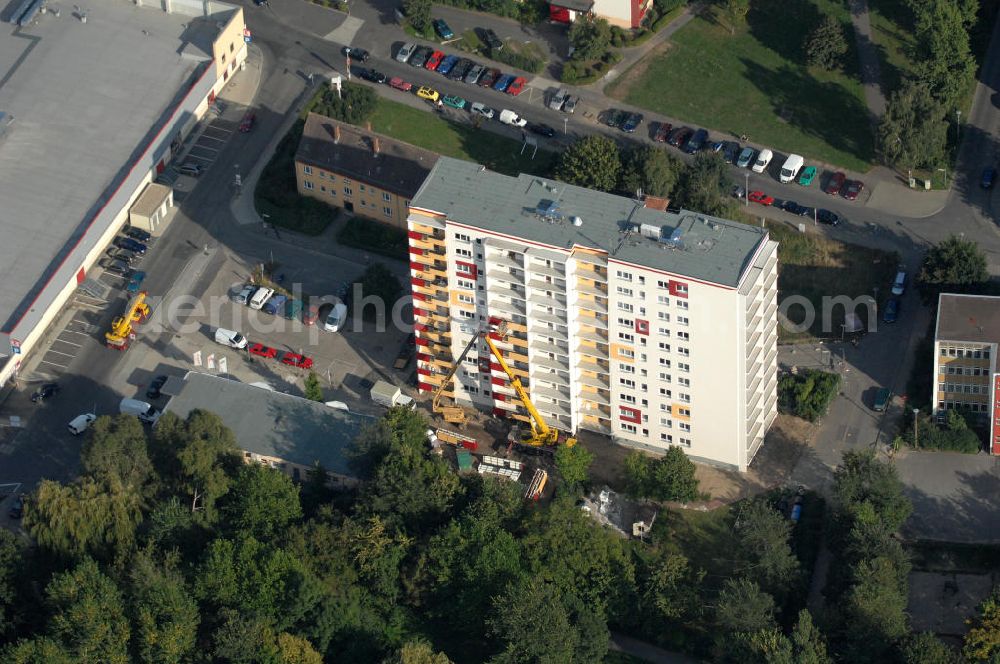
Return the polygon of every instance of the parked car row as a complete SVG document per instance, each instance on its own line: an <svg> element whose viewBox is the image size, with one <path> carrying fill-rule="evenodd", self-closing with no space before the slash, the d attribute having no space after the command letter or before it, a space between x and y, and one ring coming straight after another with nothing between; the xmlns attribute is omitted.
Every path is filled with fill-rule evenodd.
<svg viewBox="0 0 1000 664"><path fill-rule="evenodd" d="M280 316L290 320L299 320L305 325L315 325L319 319L321 314L321 306L306 304L299 300L277 292L273 288L251 284L247 284L233 296L233 301L274 316ZM330 303L322 305L325 315L323 327L327 331L336 332L343 328L348 312L342 297L332 297ZM330 310L325 311L328 305Z"/></svg>
<svg viewBox="0 0 1000 664"><path fill-rule="evenodd" d="M796 216L812 218L817 222L836 226L846 221L842 216L830 210L800 205L796 201L778 199L760 190L754 190L747 192L741 186L735 186L732 193L734 197L767 207L775 207Z"/></svg>
<svg viewBox="0 0 1000 664"><path fill-rule="evenodd" d="M406 43L397 52L395 59L399 62L437 72L453 80L485 88L489 88L515 96L521 94L527 82L526 78L512 74L504 74L498 69L477 63L467 58L447 54L427 46ZM374 80L370 71L368 76L361 75L369 80Z"/></svg>
<svg viewBox="0 0 1000 664"><path fill-rule="evenodd" d="M107 248L105 256L98 260L98 265L107 273L121 277L126 280L126 289L132 292L138 292L138 286L134 291L129 287L138 274L142 276L137 280L140 284L146 273L137 271L134 268L145 254L152 237L148 232L134 227L129 226L124 229L123 234L118 236L112 241L112 245Z"/></svg>
<svg viewBox="0 0 1000 664"><path fill-rule="evenodd" d="M470 102L464 98L457 95L443 95L437 90L428 86L422 86L416 87L398 77L394 77L388 80L388 84L395 89L416 94L419 98L458 110L466 110L471 114L481 116L487 119L495 119L504 124L525 129L539 135L550 138L556 136L556 130L550 126L542 123L529 122L520 116L514 111L506 109L497 110L481 102ZM382 83L386 82L386 77L379 72L372 70L363 70L360 74L362 78L371 82Z"/></svg>

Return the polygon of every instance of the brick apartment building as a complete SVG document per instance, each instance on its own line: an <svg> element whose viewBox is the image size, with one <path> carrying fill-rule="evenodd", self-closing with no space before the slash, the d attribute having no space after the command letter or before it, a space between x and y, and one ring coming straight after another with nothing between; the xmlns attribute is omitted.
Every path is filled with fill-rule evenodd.
<svg viewBox="0 0 1000 664"><path fill-rule="evenodd" d="M941 294L939 298L934 347L934 383L932 399L936 415L948 409L960 409L980 415L983 419L990 418L990 454L1000 454L1000 373L997 366L997 353L1000 340L1000 297L975 295Z"/></svg>
<svg viewBox="0 0 1000 664"><path fill-rule="evenodd" d="M777 296L777 245L764 229L685 211L674 213L648 208L639 202L530 175L504 176L472 163L441 157L411 203L408 221L420 391L434 392L472 337L491 319L507 321L508 337L499 347L549 424L568 431L587 430L605 434L622 444L655 452L679 445L693 458L743 471L748 467L776 414ZM502 371L483 344L472 350L444 393L456 401L514 419L528 418Z"/></svg>
<svg viewBox="0 0 1000 664"><path fill-rule="evenodd" d="M296 180L299 193L343 209L350 213L378 221L402 229L406 227L407 206L438 158L437 154L325 116L310 113L304 126L302 138L295 157Z"/></svg>

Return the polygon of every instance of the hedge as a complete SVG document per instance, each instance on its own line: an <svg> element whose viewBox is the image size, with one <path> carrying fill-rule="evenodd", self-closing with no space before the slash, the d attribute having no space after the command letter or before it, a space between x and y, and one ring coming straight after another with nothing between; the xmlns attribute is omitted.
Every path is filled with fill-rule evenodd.
<svg viewBox="0 0 1000 664"><path fill-rule="evenodd" d="M778 385L778 406L781 411L814 422L825 414L830 403L838 393L841 381L841 375L812 369L805 369L796 374L787 374L780 379Z"/></svg>

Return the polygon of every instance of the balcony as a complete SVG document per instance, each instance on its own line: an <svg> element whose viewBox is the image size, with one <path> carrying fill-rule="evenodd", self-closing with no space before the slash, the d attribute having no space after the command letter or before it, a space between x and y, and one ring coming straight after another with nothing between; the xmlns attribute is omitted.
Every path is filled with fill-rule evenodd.
<svg viewBox="0 0 1000 664"><path fill-rule="evenodd" d="M576 266L576 275L580 278L587 279L604 283L607 283L607 270L603 267L589 263L578 262Z"/></svg>
<svg viewBox="0 0 1000 664"><path fill-rule="evenodd" d="M521 270L525 269L522 261L511 258L506 252L490 251L486 255L486 262L491 267L496 267L511 268Z"/></svg>
<svg viewBox="0 0 1000 664"><path fill-rule="evenodd" d="M589 371L601 374L609 372L610 368L608 362L594 359L583 355L577 363L577 368L583 371Z"/></svg>
<svg viewBox="0 0 1000 664"><path fill-rule="evenodd" d="M565 279L565 271L563 267L550 266L541 265L531 262L528 266L527 270L531 273L532 277L537 276Z"/></svg>
<svg viewBox="0 0 1000 664"><path fill-rule="evenodd" d="M583 265L588 265L599 268L603 268L607 263L607 255L605 254L594 255L584 252L578 251L572 254L572 258L577 261L578 266Z"/></svg>
<svg viewBox="0 0 1000 664"><path fill-rule="evenodd" d="M581 421L580 428L586 430L595 432L600 434L607 435L611 435L611 430L610 426L601 423L600 420L592 416L584 416L583 420Z"/></svg>
<svg viewBox="0 0 1000 664"><path fill-rule="evenodd" d="M524 305L515 302L491 298L489 301L488 306L490 313L499 312L505 313L509 315L523 315L526 313L526 309Z"/></svg>
<svg viewBox="0 0 1000 664"><path fill-rule="evenodd" d="M530 334L546 337L551 337L562 340L568 339L568 329L563 322L561 327L551 328L540 325L534 325L530 330Z"/></svg>
<svg viewBox="0 0 1000 664"><path fill-rule="evenodd" d="M512 273L508 270L492 269L487 271L487 276L490 282L496 281L519 285L523 284L524 279L523 272L519 274Z"/></svg>
<svg viewBox="0 0 1000 664"><path fill-rule="evenodd" d="M576 353L579 355L600 359L606 359L609 355L609 350L606 344L589 345L580 343L576 348Z"/></svg>
<svg viewBox="0 0 1000 664"><path fill-rule="evenodd" d="M582 385L605 390L609 389L610 385L610 381L609 376L605 373L595 375L585 374L580 374L575 380Z"/></svg>
<svg viewBox="0 0 1000 664"><path fill-rule="evenodd" d="M570 400L571 396L568 387L560 388L555 388L547 386L539 386L535 385L531 390L529 394L532 398L541 397L567 402Z"/></svg>
<svg viewBox="0 0 1000 664"><path fill-rule="evenodd" d="M571 418L571 411L568 404L560 403L550 403L543 401L535 403L536 408L548 419L553 417L560 418Z"/></svg>
<svg viewBox="0 0 1000 664"><path fill-rule="evenodd" d="M568 357L569 351L568 347L546 342L539 342L531 345L531 351L543 353L554 353L554 354Z"/></svg>
<svg viewBox="0 0 1000 664"><path fill-rule="evenodd" d="M602 314L607 314L607 303L606 298L596 298L592 299L578 298L575 305L578 308L583 310L596 312Z"/></svg>
<svg viewBox="0 0 1000 664"><path fill-rule="evenodd" d="M581 327L576 336L580 339L591 341L597 343L608 344L608 335L606 330L600 330L588 327Z"/></svg>
<svg viewBox="0 0 1000 664"><path fill-rule="evenodd" d="M533 311L531 318L534 320L547 323L551 323L556 325L567 326L567 321L565 316L559 316L547 312Z"/></svg>
<svg viewBox="0 0 1000 664"><path fill-rule="evenodd" d="M568 358L566 359L554 358L546 356L536 356L529 361L533 369L537 367L558 371L569 372L569 363Z"/></svg>
<svg viewBox="0 0 1000 664"><path fill-rule="evenodd" d="M552 297L535 291L530 295L528 296L528 300L532 305L541 307L558 309L565 311L567 307L565 298Z"/></svg>
<svg viewBox="0 0 1000 664"><path fill-rule="evenodd" d="M562 294L566 289L566 285L563 280L559 280L561 283L549 282L533 277L532 278L528 285L532 290L549 291Z"/></svg>
<svg viewBox="0 0 1000 664"><path fill-rule="evenodd" d="M595 296L607 296L607 288L584 280L579 280L575 287L577 293Z"/></svg>
<svg viewBox="0 0 1000 664"><path fill-rule="evenodd" d="M580 311L577 320L580 325L590 326L596 328L606 330L608 329L608 321L607 316L603 316L589 312Z"/></svg>
<svg viewBox="0 0 1000 664"><path fill-rule="evenodd" d="M496 296L523 301L526 299L523 289L515 289L502 282L496 281L489 281L487 285L486 292L492 297Z"/></svg>
<svg viewBox="0 0 1000 664"><path fill-rule="evenodd" d="M598 405L610 406L610 392L606 390L592 390L588 388L588 389L581 390L579 397L585 402L592 402ZM584 405L583 410L588 410L586 405Z"/></svg>

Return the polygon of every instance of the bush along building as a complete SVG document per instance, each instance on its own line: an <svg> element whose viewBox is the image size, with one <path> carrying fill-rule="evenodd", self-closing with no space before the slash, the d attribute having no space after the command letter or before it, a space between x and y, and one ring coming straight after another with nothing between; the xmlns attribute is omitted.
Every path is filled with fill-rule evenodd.
<svg viewBox="0 0 1000 664"><path fill-rule="evenodd" d="M503 320L507 334L497 342L514 375L525 385L535 406L549 424L567 431L588 430L608 435L621 444L657 453L678 445L695 459L741 470L747 468L776 415L777 295L777 243L769 238L767 230L688 211L670 212L646 207L642 202L529 175L505 176L471 163L441 156L411 202L407 224L418 351L419 390L436 392L474 336L482 334L483 326ZM445 396L500 416L525 421L529 418L503 370L481 340L476 342L445 389Z"/></svg>

